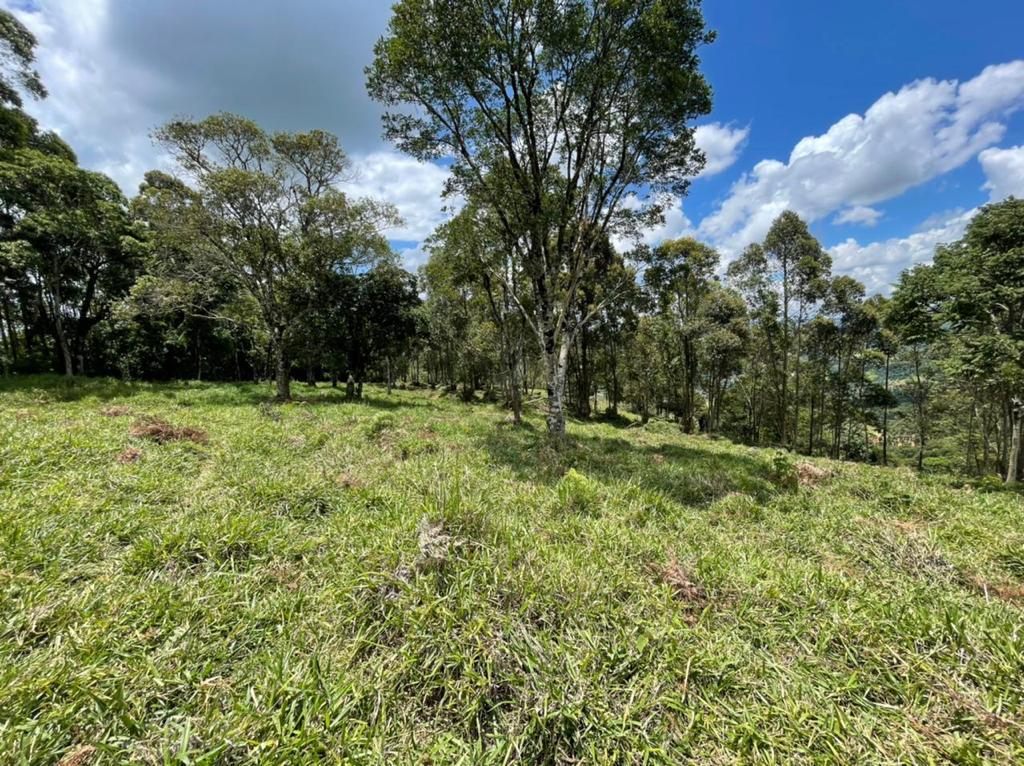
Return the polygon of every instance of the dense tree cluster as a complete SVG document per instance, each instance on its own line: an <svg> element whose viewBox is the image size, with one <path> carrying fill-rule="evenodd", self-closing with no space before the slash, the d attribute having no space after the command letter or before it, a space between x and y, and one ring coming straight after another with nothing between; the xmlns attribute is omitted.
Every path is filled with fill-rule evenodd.
<svg viewBox="0 0 1024 766"><path fill-rule="evenodd" d="M698 48L709 40L697 2L546 0L482 4L440 0L400 0L368 74L369 93L386 105L385 132L399 147L419 158L454 157L450 188L465 204L426 243L429 260L416 276L402 269L385 236L398 214L382 201L351 198L339 189L351 167L335 136L321 131L271 134L235 114L171 122L154 135L178 164L175 174L151 171L131 201L108 178L79 167L73 150L22 112L22 95L46 96L32 65L35 40L8 12L0 11L0 359L5 374L38 371L148 378L266 379L285 400L295 378L344 384L355 398L365 380L437 387L470 400L480 396L506 404L518 424L525 406L542 404L552 437L563 437L566 417L670 417L683 429L812 454L1021 478L1024 454L1024 201L1012 199L980 209L962 240L939 248L932 263L905 271L890 297L872 296L852 277L833 274L831 258L794 212L780 214L765 238L726 263L715 249L691 238L621 249L660 214L667 195L682 195L705 160L693 142L692 120L710 110L710 89L699 72Z"/></svg>

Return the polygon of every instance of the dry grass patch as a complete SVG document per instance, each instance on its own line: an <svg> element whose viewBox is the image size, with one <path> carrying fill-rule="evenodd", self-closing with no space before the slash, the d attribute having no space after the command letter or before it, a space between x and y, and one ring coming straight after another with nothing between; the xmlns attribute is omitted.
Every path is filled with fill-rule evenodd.
<svg viewBox="0 0 1024 766"><path fill-rule="evenodd" d="M82 745L76 747L69 751L58 761L57 766L89 766L94 760L97 754L97 750L94 746L88 745Z"/></svg>
<svg viewBox="0 0 1024 766"><path fill-rule="evenodd" d="M208 434L201 429L190 427L177 427L158 417L148 416L137 421L132 426L129 432L133 438L147 439L160 444L176 441L188 441L198 444L208 444Z"/></svg>
<svg viewBox="0 0 1024 766"><path fill-rule="evenodd" d="M832 472L818 467L808 463L797 463L795 467L797 474L798 481L801 486L813 487L822 483L832 476Z"/></svg>
<svg viewBox="0 0 1024 766"><path fill-rule="evenodd" d="M127 447L118 455L117 460L118 463L124 465L136 463L141 459L142 455L141 451L133 447Z"/></svg>
<svg viewBox="0 0 1024 766"><path fill-rule="evenodd" d="M676 555L672 554L665 565L654 565L652 569L660 581L671 587L677 600L682 603L689 613L688 618L690 622L695 622L699 613L707 606L709 600L706 590L679 561Z"/></svg>

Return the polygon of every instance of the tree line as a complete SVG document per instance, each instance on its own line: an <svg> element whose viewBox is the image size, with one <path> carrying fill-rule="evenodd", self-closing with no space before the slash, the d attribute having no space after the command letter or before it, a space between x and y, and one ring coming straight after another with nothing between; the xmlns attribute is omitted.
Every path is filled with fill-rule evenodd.
<svg viewBox="0 0 1024 766"><path fill-rule="evenodd" d="M933 263L905 271L889 298L871 295L852 277L833 274L830 256L793 211L781 214L766 236L726 264L716 250L693 239L621 247L660 219L668 200L682 197L706 160L694 141L693 121L711 110L711 90L700 71L699 49L713 40L696 1L509 0L484 4L439 0L400 0L366 74L369 94L385 106L384 133L398 148L421 160L451 158L448 194L460 197L461 209L425 243L429 259L416 276L405 271L386 240L398 212L384 201L352 198L340 189L353 170L336 137L326 132L272 133L236 114L174 120L153 135L176 163L175 173L151 171L130 201L110 179L80 167L71 148L24 113L21 95L46 96L32 65L36 40L10 13L0 11L3 65L0 76L0 352L4 373L47 371L145 378L270 379L279 398L290 398L293 379L342 385L356 398L364 380L441 387L470 399L482 395L505 403L518 423L525 405L542 404L553 439L564 437L566 417L616 417L627 408L639 416L672 418L682 429L838 458L904 463L1016 479L1020 476L1024 379L1024 202L1013 199L980 210L960 241L938 248Z"/></svg>

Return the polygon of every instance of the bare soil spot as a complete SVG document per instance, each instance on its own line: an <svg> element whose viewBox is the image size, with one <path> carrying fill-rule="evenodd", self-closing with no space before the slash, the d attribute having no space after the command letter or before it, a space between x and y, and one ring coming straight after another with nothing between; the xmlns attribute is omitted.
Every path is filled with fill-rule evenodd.
<svg viewBox="0 0 1024 766"><path fill-rule="evenodd" d="M1012 603L1024 603L1024 586L1001 583L990 583L976 576L971 578L971 582L977 589L980 594L987 598L994 598Z"/></svg>
<svg viewBox="0 0 1024 766"><path fill-rule="evenodd" d="M142 452L134 447L127 447L118 455L117 460L118 463L124 465L136 463L142 458Z"/></svg>
<svg viewBox="0 0 1024 766"><path fill-rule="evenodd" d="M673 589L676 599L681 602L691 611L699 611L707 605L708 599L707 593L703 586L693 578L690 574L680 563L674 553L665 565L653 565L652 569L658 578ZM695 621L695 615L691 615Z"/></svg>
<svg viewBox="0 0 1024 766"><path fill-rule="evenodd" d="M204 444L208 442L208 436L206 432L200 429L189 427L177 427L157 417L147 416L137 421L132 426L129 432L132 437L148 439L160 444L176 441L188 441L198 444Z"/></svg>

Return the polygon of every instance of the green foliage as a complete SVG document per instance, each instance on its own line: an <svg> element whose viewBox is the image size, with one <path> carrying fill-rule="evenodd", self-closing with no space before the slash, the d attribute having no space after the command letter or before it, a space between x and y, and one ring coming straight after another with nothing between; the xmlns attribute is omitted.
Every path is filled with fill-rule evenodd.
<svg viewBox="0 0 1024 766"><path fill-rule="evenodd" d="M153 182L143 189L139 206L156 232L159 259L167 279L193 282L196 276L214 290L225 284L257 303L257 317L273 345L279 398L289 398L290 361L294 357L297 336L310 332L309 324L339 276L393 257L381 230L399 220L393 207L375 200L350 200L338 187L350 165L335 136L322 131L268 134L252 121L232 114L218 114L199 121L175 121L161 128L155 137L175 158L183 171L195 178L195 190L165 176L153 176ZM200 292L197 303L185 309L203 313L209 301L209 290Z"/></svg>
<svg viewBox="0 0 1024 766"><path fill-rule="evenodd" d="M549 432L557 438L565 434L564 403L570 348L605 301L593 279L606 269L612 234L630 234L660 218L666 195L682 195L705 160L694 144L693 119L711 110L711 90L699 72L698 49L714 37L706 31L699 3L626 0L615 2L503 2L490 6L452 1L402 0L395 4L386 35L376 43L374 63L367 69L369 94L385 106L384 134L402 150L421 159L454 157L449 191L457 191L495 223L509 263L500 271L486 254L476 254L485 270L511 294L538 342L549 403ZM578 383L578 406L590 400L587 374ZM642 200L638 206L623 204L626 198ZM530 297L530 308L519 297L521 291Z"/></svg>
<svg viewBox="0 0 1024 766"><path fill-rule="evenodd" d="M768 459L767 475L769 479L776 487L786 490L794 490L798 485L798 477L796 467L791 457L786 452L773 452Z"/></svg>
<svg viewBox="0 0 1024 766"><path fill-rule="evenodd" d="M38 98L45 97L46 90L38 74L33 68L37 43L35 36L7 9L0 10L0 107L12 106L21 108L22 104L19 88Z"/></svg>
<svg viewBox="0 0 1024 766"><path fill-rule="evenodd" d="M600 496L600 488L593 480L573 469L569 469L558 483L557 488L559 507L566 512L583 515L592 515L597 509Z"/></svg>

